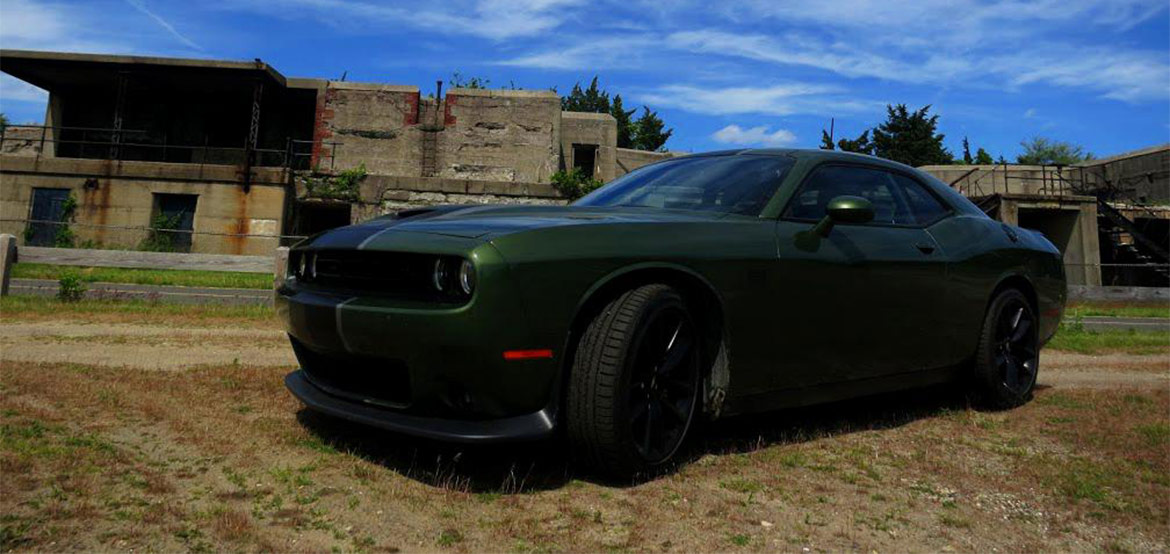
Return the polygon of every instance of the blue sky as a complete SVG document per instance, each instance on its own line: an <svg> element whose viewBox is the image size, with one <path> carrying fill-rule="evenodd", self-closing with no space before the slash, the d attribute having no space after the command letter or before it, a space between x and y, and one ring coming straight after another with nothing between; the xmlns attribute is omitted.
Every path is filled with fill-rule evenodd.
<svg viewBox="0 0 1170 554"><path fill-rule="evenodd" d="M833 116L838 136L853 136L883 120L885 103L932 104L951 151L958 153L963 135L996 156L1015 157L1021 140L1038 135L1075 142L1099 157L1170 141L1170 5L1164 0L1059 0L985 2L957 0L792 2L775 0L724 2L529 0L471 0L380 2L372 0L93 0L84 2L0 0L0 47L231 59L262 58L287 76L315 77L417 85L426 91L455 72L488 78L493 86L568 89L599 74L603 88L622 94L627 107L649 105L676 131L667 146L672 150L698 151L747 145L814 147ZM0 109L17 123L43 120L45 94L5 75L0 83Z"/></svg>

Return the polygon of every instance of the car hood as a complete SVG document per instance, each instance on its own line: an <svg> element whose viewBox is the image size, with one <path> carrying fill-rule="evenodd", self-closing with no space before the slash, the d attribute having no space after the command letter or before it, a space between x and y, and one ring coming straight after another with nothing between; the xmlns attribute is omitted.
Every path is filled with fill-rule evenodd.
<svg viewBox="0 0 1170 554"><path fill-rule="evenodd" d="M312 239L313 246L335 248L376 248L377 238L390 232L421 233L482 241L489 241L502 235L553 227L614 224L684 222L697 222L717 220L728 214L636 207L521 206L437 206L413 210L407 210L355 225L332 230Z"/></svg>

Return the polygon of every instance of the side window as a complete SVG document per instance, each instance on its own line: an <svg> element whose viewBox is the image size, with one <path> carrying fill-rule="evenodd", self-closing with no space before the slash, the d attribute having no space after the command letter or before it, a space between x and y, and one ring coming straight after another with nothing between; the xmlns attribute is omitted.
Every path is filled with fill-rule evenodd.
<svg viewBox="0 0 1170 554"><path fill-rule="evenodd" d="M818 169L809 177L789 204L784 215L790 218L814 220L822 218L826 213L826 209L830 200L838 196L846 195L864 197L872 203L875 211L874 224L914 224L915 222L904 202L895 190L888 173L880 170L859 167L839 166L826 166Z"/></svg>
<svg viewBox="0 0 1170 554"><path fill-rule="evenodd" d="M920 183L913 179L899 174L894 174L893 179L904 195L915 224L922 225L933 223L946 215L949 210Z"/></svg>

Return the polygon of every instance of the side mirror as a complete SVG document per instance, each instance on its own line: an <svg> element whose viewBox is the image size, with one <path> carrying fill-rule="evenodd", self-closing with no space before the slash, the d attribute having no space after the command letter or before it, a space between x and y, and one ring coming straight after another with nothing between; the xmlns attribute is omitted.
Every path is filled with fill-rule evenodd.
<svg viewBox="0 0 1170 554"><path fill-rule="evenodd" d="M826 207L826 216L812 229L815 233L823 237L827 237L836 223L865 223L871 221L874 217L874 210L871 202L864 198L853 196L839 196L832 199Z"/></svg>

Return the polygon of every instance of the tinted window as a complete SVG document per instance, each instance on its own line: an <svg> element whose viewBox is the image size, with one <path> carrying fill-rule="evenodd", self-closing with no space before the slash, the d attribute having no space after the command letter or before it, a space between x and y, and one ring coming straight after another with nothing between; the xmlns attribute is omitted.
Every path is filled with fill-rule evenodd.
<svg viewBox="0 0 1170 554"><path fill-rule="evenodd" d="M922 225L933 223L947 214L949 210L920 183L908 177L898 174L892 174L894 180L904 196L916 223Z"/></svg>
<svg viewBox="0 0 1170 554"><path fill-rule="evenodd" d="M824 217L829 201L836 197L845 195L865 198L873 204L875 215L872 222L882 224L914 224L915 220L902 200L887 172L868 168L841 166L826 166L818 169L808 178L794 198L790 202L785 214L786 217L815 220Z"/></svg>
<svg viewBox="0 0 1170 554"><path fill-rule="evenodd" d="M695 210L758 216L777 189L794 162L791 158L776 156L746 155L688 157L659 163L635 170L573 203L579 206L627 206Z"/></svg>

